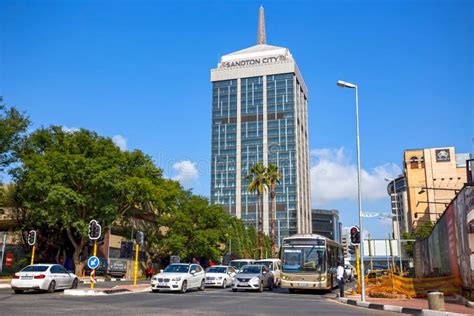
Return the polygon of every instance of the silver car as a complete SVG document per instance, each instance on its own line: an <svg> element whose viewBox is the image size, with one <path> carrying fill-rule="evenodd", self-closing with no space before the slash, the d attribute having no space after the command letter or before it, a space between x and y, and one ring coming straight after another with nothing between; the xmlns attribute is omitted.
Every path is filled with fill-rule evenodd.
<svg viewBox="0 0 474 316"><path fill-rule="evenodd" d="M274 285L274 276L265 265L246 265L241 268L239 273L235 275L232 287L232 291L236 293L239 289L250 290L256 290L263 293L264 288L269 288L267 289L272 290Z"/></svg>

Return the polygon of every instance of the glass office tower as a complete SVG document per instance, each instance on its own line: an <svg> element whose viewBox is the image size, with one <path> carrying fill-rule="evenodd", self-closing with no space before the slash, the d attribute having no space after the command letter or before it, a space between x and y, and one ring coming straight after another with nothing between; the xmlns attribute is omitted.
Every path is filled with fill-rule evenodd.
<svg viewBox="0 0 474 316"><path fill-rule="evenodd" d="M212 153L211 176L211 201L222 206L229 213L240 218L248 225L257 225L257 194L246 192L249 181L245 179L254 163L260 162L265 165L274 164L278 166L282 177L276 191L276 232L278 239L297 233L311 233L308 133L307 102L307 89L297 66L288 49L281 47L266 45L263 18L263 7L259 16L258 45L223 56L216 69L211 69L212 93ZM271 222L269 193L265 193L263 209L264 221L264 232L269 234Z"/></svg>

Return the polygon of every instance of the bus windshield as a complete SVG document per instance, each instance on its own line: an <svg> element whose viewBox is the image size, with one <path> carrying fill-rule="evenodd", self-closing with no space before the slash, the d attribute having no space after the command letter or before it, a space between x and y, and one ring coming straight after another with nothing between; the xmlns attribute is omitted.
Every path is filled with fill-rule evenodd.
<svg viewBox="0 0 474 316"><path fill-rule="evenodd" d="M283 248L282 260L282 272L317 272L321 273L326 271L325 263L325 254L326 252L324 247L318 247L315 246L311 247L293 247Z"/></svg>

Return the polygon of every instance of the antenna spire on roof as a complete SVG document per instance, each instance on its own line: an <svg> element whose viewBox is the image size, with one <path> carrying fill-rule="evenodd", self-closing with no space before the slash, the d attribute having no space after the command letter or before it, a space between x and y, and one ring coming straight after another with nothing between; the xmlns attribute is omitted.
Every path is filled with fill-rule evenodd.
<svg viewBox="0 0 474 316"><path fill-rule="evenodd" d="M258 25L258 36L257 43L258 45L262 44L266 44L266 40L265 23L264 10L263 6L260 6L259 12Z"/></svg>

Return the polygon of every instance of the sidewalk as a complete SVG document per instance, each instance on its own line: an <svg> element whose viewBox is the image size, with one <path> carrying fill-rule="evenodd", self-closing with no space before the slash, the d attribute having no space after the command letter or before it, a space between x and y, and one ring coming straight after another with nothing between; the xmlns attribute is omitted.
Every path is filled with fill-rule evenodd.
<svg viewBox="0 0 474 316"><path fill-rule="evenodd" d="M368 303L397 306L405 308L423 310L428 310L428 303L427 299L416 299L418 298L410 299L394 299L374 298L366 296L366 300ZM445 312L457 313L464 314L469 314L474 315L474 309L465 306L460 303L453 302L450 298L445 298ZM347 295L345 298L349 300L353 300L360 301L360 295Z"/></svg>

